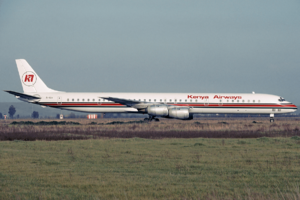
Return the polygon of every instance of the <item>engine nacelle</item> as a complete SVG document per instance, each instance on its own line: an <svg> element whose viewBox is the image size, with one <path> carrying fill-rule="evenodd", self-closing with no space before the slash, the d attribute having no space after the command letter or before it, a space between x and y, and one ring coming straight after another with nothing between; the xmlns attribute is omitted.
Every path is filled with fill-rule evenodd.
<svg viewBox="0 0 300 200"><path fill-rule="evenodd" d="M168 107L164 105L150 105L152 106L148 106L147 109L147 113L150 115L157 116L161 116L163 117L168 116Z"/></svg>
<svg viewBox="0 0 300 200"><path fill-rule="evenodd" d="M193 119L193 115L189 113L189 108L183 107L171 107L173 108L169 108L169 117L179 119L188 120Z"/></svg>

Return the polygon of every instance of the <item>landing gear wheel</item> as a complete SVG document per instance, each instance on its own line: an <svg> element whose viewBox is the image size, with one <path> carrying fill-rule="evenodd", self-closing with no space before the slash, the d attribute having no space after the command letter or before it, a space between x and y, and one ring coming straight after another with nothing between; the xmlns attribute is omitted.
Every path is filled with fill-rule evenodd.
<svg viewBox="0 0 300 200"><path fill-rule="evenodd" d="M150 122L153 120L157 122L160 120L158 119L153 116L149 116L149 118L145 118L144 121L147 122L145 121Z"/></svg>
<svg viewBox="0 0 300 200"><path fill-rule="evenodd" d="M270 118L270 123L274 123L274 118Z"/></svg>

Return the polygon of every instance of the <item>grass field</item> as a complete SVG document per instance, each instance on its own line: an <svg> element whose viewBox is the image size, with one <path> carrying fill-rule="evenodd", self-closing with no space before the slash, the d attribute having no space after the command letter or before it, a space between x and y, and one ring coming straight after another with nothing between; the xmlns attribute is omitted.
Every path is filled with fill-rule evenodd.
<svg viewBox="0 0 300 200"><path fill-rule="evenodd" d="M221 119L208 119L185 121L164 119L160 122L144 123L144 121L138 120L119 119L119 121L113 121L117 119L101 119L92 121L83 119L67 120L65 125L32 125L27 123L23 124L20 120L11 124L13 120L1 120L0 125L0 140L24 140L28 141L33 140L58 140L100 138L131 138L133 137L158 139L159 138L197 138L201 137L210 138L254 138L266 136L267 137L281 137L300 135L300 118L277 118L275 123L269 123L268 118L261 118L253 119L249 118L239 119L235 118L231 119ZM36 120L32 121L39 124L43 121ZM72 122L75 123L80 123L80 125L68 124ZM56 122L64 122L60 120ZM51 122L50 120L45 122Z"/></svg>
<svg viewBox="0 0 300 200"><path fill-rule="evenodd" d="M38 134L48 130L59 132L65 130L60 134L73 134L77 131L77 135L109 131L121 132L125 130L133 133L153 129L159 132L218 131L245 131L259 132L262 136L254 138L171 138L151 139L133 137L129 138L118 138L98 137L94 139L47 141L43 140L31 141L12 140L12 141L0 141L0 199L300 199L300 137L297 136L300 124L300 120L278 120L274 125L257 118L255 123L251 120L234 120L219 124L225 120L187 121L163 121L159 123L143 124L89 125L90 121L81 121L81 125L41 126L7 125L11 122L1 123L0 134L11 134L17 131L29 134ZM264 134L275 132L281 137L265 137ZM97 121L97 123L109 123L110 121Z"/></svg>

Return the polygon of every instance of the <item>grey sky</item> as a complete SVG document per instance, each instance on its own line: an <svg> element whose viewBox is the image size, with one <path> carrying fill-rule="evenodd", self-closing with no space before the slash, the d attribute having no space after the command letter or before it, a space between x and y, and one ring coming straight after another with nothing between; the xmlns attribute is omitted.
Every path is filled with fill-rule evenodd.
<svg viewBox="0 0 300 200"><path fill-rule="evenodd" d="M300 104L299 76L300 72L300 4L299 0L239 1L228 1L224 0L214 1L177 1L173 0L145 1L138 0L134 1L91 1L87 0L83 1L3 0L0 4L0 50L1 90L8 90L22 91L15 61L18 57L26 59L48 86L56 90L78 92L212 92L239 92L244 93L251 92L277 94L296 104ZM17 101L13 96L0 91L0 102Z"/></svg>

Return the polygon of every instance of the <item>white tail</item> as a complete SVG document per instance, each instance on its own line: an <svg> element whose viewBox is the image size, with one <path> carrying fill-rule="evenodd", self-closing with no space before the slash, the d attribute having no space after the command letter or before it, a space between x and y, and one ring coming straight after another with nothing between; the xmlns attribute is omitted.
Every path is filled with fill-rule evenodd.
<svg viewBox="0 0 300 200"><path fill-rule="evenodd" d="M25 59L16 59L16 63L18 68L19 74L21 81L24 93L32 93L51 92L58 92L47 87L45 83L42 80L31 67Z"/></svg>

